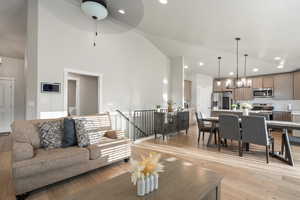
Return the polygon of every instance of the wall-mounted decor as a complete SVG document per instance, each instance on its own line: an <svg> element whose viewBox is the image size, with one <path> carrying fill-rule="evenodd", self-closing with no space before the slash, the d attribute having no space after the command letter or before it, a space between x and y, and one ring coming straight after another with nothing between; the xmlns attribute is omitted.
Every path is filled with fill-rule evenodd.
<svg viewBox="0 0 300 200"><path fill-rule="evenodd" d="M50 83L42 82L41 85L41 92L44 93L60 93L61 91L61 84L59 83Z"/></svg>

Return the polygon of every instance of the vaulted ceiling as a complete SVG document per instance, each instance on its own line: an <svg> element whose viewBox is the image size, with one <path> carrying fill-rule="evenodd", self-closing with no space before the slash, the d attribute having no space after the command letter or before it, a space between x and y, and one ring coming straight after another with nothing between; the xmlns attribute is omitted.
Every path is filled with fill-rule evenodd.
<svg viewBox="0 0 300 200"><path fill-rule="evenodd" d="M222 76L229 76L229 72L235 72L235 47L234 38L238 36L242 38L240 45L240 71L243 71L243 53L249 53L247 73L250 75L272 73L294 70L300 68L300 25L300 17L299 13L300 7L300 0L251 0L247 1L235 0L228 0L224 1L216 0L168 0L168 4L164 5L157 0L108 0L109 8L112 12L111 16L138 29L147 38L163 52L170 57L184 56L186 63L189 67L188 71L205 73L217 77L217 57L222 55ZM26 25L24 7L25 0L0 0L0 46L0 55L13 55L20 58L24 53ZM118 8L126 11L124 16L117 13ZM278 70L279 63L283 64L284 68ZM80 2L80 0L66 0L70 2ZM274 60L275 57L282 57L279 61ZM259 72L253 72L253 68L258 68ZM199 62L204 62L203 66L199 66ZM10 46L8 53L6 46Z"/></svg>

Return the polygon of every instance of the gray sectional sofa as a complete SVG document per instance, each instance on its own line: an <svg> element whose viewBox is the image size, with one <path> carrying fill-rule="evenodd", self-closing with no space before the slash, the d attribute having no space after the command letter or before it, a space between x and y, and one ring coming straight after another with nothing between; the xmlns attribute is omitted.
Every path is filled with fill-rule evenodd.
<svg viewBox="0 0 300 200"><path fill-rule="evenodd" d="M125 138L123 132L118 132L118 137L113 139L103 136L99 142L83 148L76 146L65 148L45 149L41 148L38 124L39 124L50 120L30 120L26 121L15 121L12 125L13 149L13 177L17 195L20 195L42 187L95 169L123 160L128 160L131 155L131 144L130 140ZM96 118L100 120L96 128L102 131L111 130L111 122L109 114L105 114L97 115ZM103 126L102 120L105 120L105 125ZM62 119L50 119L53 120L64 120Z"/></svg>

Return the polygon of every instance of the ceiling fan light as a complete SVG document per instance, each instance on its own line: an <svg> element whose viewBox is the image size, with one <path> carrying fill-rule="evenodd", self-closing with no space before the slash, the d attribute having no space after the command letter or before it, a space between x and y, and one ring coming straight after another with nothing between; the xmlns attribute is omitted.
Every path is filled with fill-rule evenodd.
<svg viewBox="0 0 300 200"><path fill-rule="evenodd" d="M83 0L81 4L81 8L84 13L89 17L90 17L95 20L100 20L105 19L108 15L107 5L106 5L105 1L101 0Z"/></svg>

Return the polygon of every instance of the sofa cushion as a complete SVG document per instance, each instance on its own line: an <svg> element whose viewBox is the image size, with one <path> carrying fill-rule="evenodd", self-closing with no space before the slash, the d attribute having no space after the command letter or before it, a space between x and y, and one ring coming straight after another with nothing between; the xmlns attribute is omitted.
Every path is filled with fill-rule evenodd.
<svg viewBox="0 0 300 200"><path fill-rule="evenodd" d="M130 156L130 140L126 139L112 139L104 137L103 136L102 141L96 144L90 145L86 148L89 150L90 156L90 160L95 160L100 158L109 157L113 157L117 158L119 154L120 155L123 155L122 156L126 154L126 155Z"/></svg>
<svg viewBox="0 0 300 200"><path fill-rule="evenodd" d="M67 148L59 148L47 150L43 149L39 149L35 151L35 155L32 159L16 162L13 163L13 174L15 178L27 177L28 176L35 175L46 172L52 170L57 170L61 168L64 168L78 164L87 162L89 159L89 152L86 148L72 147Z"/></svg>
<svg viewBox="0 0 300 200"><path fill-rule="evenodd" d="M28 143L22 143L14 142L13 145L13 159L16 163L18 161L27 160L33 158L34 154L34 150L32 145Z"/></svg>
<svg viewBox="0 0 300 200"><path fill-rule="evenodd" d="M40 143L39 128L31 121L21 120L17 120L19 121L14 121L12 125L11 124L12 131L12 135L13 139L15 142L26 143L31 144L36 150L36 148L40 148Z"/></svg>
<svg viewBox="0 0 300 200"><path fill-rule="evenodd" d="M17 120L13 122L11 126L12 132L13 141L23 143L27 143L31 144L34 148L35 149L41 148L40 139L40 132L39 125L42 123L50 121L62 121L62 118L58 118L60 119L49 119L29 120Z"/></svg>
<svg viewBox="0 0 300 200"><path fill-rule="evenodd" d="M62 146L63 134L63 125L61 120L57 120L59 121L50 121L40 124L40 135L41 147L44 148L49 149L58 148Z"/></svg>
<svg viewBox="0 0 300 200"><path fill-rule="evenodd" d="M75 127L75 123L74 119L70 119L66 118L64 120L64 132L62 146L64 148L76 145L77 144L76 131Z"/></svg>

